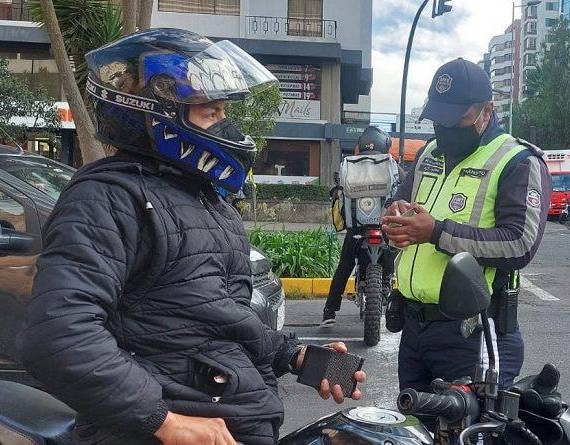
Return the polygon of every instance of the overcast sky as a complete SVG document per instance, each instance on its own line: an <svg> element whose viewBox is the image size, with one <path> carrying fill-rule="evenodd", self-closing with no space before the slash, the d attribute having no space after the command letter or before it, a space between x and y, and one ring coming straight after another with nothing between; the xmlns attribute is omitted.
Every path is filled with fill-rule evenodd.
<svg viewBox="0 0 570 445"><path fill-rule="evenodd" d="M441 17L431 18L431 1L427 6L416 30L408 78L407 111L423 104L433 75L437 68L444 63L459 56L477 63L482 57L491 37L503 33L510 23L512 12L512 2L508 0L452 0L453 10ZM374 82L372 92L372 112L399 112L403 64L408 36L413 18L422 0L374 0L372 65L374 70Z"/></svg>

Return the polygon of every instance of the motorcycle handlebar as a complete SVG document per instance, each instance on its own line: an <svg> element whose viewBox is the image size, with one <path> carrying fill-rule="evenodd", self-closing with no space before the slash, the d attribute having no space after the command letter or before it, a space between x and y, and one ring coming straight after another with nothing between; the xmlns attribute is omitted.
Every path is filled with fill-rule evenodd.
<svg viewBox="0 0 570 445"><path fill-rule="evenodd" d="M399 394L397 402L398 408L404 415L429 415L443 417L447 422L452 423L458 421L462 418L467 415L467 404L464 397L458 391L451 389L442 394L436 394L419 392L412 389L406 389Z"/></svg>

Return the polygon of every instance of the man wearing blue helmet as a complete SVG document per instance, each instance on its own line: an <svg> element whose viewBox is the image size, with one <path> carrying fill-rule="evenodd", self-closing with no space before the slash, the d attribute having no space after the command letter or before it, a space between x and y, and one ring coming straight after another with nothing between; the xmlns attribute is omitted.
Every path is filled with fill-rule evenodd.
<svg viewBox="0 0 570 445"><path fill-rule="evenodd" d="M28 369L48 390L78 411L73 442L81 445L138 444L194 445L275 444L283 417L283 406L277 392L276 377L300 369L305 351L294 336L267 329L249 307L252 289L248 241L239 215L214 191L214 186L236 193L242 186L256 155L255 143L225 118L224 101L241 99L275 84L277 80L260 64L228 41L215 43L190 32L171 29L156 29L131 35L86 55L89 73L87 86L99 140L117 149L117 155L93 163L80 170L64 192L43 229L44 251L40 257L23 340L22 359ZM341 388L322 381L320 396L342 402ZM347 350L341 342L330 346L342 352ZM357 381L364 381L364 373L356 374ZM360 398L359 389L351 396Z"/></svg>

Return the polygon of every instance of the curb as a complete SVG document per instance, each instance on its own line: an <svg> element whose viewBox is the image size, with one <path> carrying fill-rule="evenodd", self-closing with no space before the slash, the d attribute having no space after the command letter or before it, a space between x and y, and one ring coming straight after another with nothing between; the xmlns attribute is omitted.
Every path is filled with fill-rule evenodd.
<svg viewBox="0 0 570 445"><path fill-rule="evenodd" d="M332 279L330 278L281 278L282 285L286 296L289 294L296 295L296 296L301 295L312 298L324 298L328 296L328 294ZM355 294L355 281L353 277L349 279L349 280L345 289L345 293L350 294Z"/></svg>

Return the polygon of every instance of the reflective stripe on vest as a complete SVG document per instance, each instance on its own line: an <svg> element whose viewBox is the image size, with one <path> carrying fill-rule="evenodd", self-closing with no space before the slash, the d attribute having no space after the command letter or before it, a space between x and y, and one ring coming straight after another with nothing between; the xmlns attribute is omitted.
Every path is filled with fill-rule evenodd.
<svg viewBox="0 0 570 445"><path fill-rule="evenodd" d="M418 160L414 174L414 182L412 192L412 201L424 206L435 219L442 221L446 219L481 228L490 228L495 226L495 206L499 179L504 168L512 158L525 149L510 135L502 134L486 145L481 147L461 162L446 176L444 156L434 157L433 152L437 147L435 141L429 144ZM434 245L430 243L411 246L401 251L396 261L396 267L399 290L405 297L425 303L437 303L444 271L450 257L436 250ZM486 267L485 274L490 287L497 271Z"/></svg>

